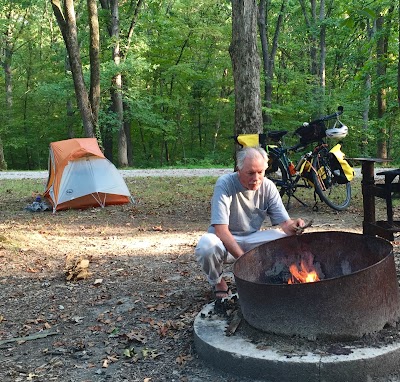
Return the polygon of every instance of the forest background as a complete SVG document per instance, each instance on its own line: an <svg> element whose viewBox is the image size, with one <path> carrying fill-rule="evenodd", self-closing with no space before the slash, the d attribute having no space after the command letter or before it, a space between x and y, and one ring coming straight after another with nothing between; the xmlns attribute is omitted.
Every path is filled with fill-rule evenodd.
<svg viewBox="0 0 400 382"><path fill-rule="evenodd" d="M339 105L345 106L342 120L350 129L343 145L348 157L377 156L400 162L400 96L399 1L385 0L260 0L247 0L245 4L257 8L256 26L243 19L239 36L245 43L248 30L257 33L257 52L259 59L262 125L243 128L238 122L232 61L238 60L233 45L235 8L243 2L236 0L85 0L0 0L1 53L3 93L0 102L0 169L47 169L49 142L75 137L96 136L107 157L120 168L132 167L141 168L172 166L231 166L234 149L232 136L238 133L283 130L292 132L304 122L335 111ZM288 134L288 143L295 138Z"/></svg>

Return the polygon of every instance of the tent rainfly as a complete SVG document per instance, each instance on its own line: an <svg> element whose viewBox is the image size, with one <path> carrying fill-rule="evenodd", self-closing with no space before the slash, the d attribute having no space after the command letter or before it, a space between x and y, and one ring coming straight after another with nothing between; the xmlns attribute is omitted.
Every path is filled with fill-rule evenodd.
<svg viewBox="0 0 400 382"><path fill-rule="evenodd" d="M132 198L123 178L114 165L104 156L99 147L96 138L79 138L77 139L71 139L50 143L49 164L49 174L44 195L52 205L53 209L53 213L59 210L72 209L79 209L110 205L124 204L132 202Z"/></svg>

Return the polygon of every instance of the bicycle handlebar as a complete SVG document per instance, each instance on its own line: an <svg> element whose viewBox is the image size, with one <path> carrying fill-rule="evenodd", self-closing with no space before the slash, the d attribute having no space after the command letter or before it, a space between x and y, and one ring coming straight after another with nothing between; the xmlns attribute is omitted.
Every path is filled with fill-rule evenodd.
<svg viewBox="0 0 400 382"><path fill-rule="evenodd" d="M298 135L300 136L300 143L304 144L308 144L314 141L322 139L325 135L325 125L323 122L333 119L337 119L342 114L344 109L343 106L339 106L336 112L332 114L326 115L311 121L312 122L304 122L302 126L297 129L293 132L293 136ZM312 129L309 132L309 126ZM322 133L322 128L324 130Z"/></svg>
<svg viewBox="0 0 400 382"><path fill-rule="evenodd" d="M343 106L339 106L337 111L335 113L321 117L313 121L313 122L326 121L331 119L336 118L343 113Z"/></svg>

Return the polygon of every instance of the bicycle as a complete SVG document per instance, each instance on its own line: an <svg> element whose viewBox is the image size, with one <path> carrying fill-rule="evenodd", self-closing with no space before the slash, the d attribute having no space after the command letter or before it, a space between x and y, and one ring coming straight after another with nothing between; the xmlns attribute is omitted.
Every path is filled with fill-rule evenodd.
<svg viewBox="0 0 400 382"><path fill-rule="evenodd" d="M340 139L345 137L348 131L347 127L338 118L343 112L343 107L339 106L337 112L319 118L308 123L305 123L292 134L300 137L300 143L288 147L283 145L283 137L289 132L285 130L279 131L271 131L266 134L257 134L260 146L264 148L269 154L269 163L265 175L274 182L279 190L281 197L288 196L287 207L289 209L291 197L295 199L304 206L308 206L294 194L300 188L314 189L314 196L315 204L313 209L318 211L316 195L331 208L340 211L345 210L350 205L351 197L351 186L350 181L354 175L352 168L344 158L344 154L340 150L342 144L338 143L330 150L326 138L335 138ZM254 145L256 134L243 134L235 137L236 142L243 146ZM313 149L302 155L296 165L290 160L290 155L304 150L312 143L316 144ZM332 128L326 129L325 121L335 120Z"/></svg>

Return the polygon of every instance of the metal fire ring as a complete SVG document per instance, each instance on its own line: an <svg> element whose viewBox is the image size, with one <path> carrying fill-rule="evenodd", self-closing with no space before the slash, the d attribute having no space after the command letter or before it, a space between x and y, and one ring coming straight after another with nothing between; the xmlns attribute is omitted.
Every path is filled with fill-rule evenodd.
<svg viewBox="0 0 400 382"><path fill-rule="evenodd" d="M299 236L287 237L264 244L246 253L235 262L234 271L242 313L246 321L254 327L263 331L283 335L296 335L308 338L352 339L381 330L385 325L395 323L399 317L400 299L392 246L390 242L380 238L351 233L331 231L307 233ZM271 270L284 269L294 262L298 262L305 252L311 252L314 257L314 262L320 265L324 278L318 282L289 285L283 282L274 283L270 281Z"/></svg>

